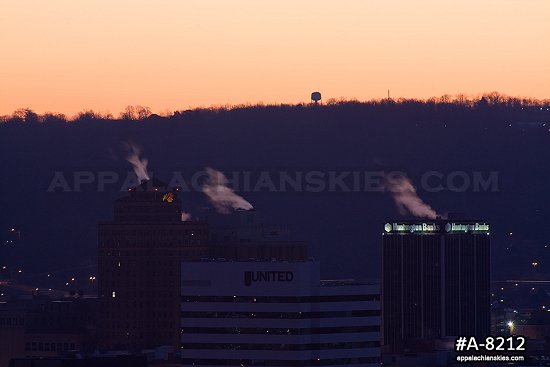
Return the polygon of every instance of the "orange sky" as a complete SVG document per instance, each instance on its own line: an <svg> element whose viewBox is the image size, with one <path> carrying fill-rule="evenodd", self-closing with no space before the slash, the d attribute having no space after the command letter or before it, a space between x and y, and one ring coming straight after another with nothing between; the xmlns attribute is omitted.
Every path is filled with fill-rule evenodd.
<svg viewBox="0 0 550 367"><path fill-rule="evenodd" d="M295 103L308 101L311 91L320 90L325 98L356 98L361 100L384 97L390 88L392 97L426 97L461 93L476 94L495 90L505 94L541 98L550 98L550 0L464 0L460 1L418 0L261 1L109 0L0 0L0 114L8 114L21 107L29 107L40 113L54 111L72 115L84 109L113 112L116 116L127 104L147 105L155 112L201 106L262 102L269 103Z"/></svg>

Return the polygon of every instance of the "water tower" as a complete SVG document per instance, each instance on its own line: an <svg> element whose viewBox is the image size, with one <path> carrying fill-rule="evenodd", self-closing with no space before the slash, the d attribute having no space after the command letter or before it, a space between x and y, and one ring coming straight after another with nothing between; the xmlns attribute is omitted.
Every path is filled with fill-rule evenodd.
<svg viewBox="0 0 550 367"><path fill-rule="evenodd" d="M316 91L312 93L311 94L311 101L316 104L321 100L321 93Z"/></svg>

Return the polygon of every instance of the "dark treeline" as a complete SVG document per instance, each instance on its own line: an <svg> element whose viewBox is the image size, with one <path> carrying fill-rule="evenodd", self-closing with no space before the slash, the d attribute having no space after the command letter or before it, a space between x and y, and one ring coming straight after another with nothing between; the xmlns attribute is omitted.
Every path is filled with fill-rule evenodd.
<svg viewBox="0 0 550 367"><path fill-rule="evenodd" d="M434 97L426 100L414 99L385 99L366 101L335 99L330 99L324 104L269 105L261 104L252 105L218 106L207 108L200 108L155 114L146 106L128 106L117 116L110 113L104 113L91 110L84 110L74 116L69 117L61 113L47 112L39 115L30 108L21 108L8 115L0 116L0 123L9 124L50 124L83 123L95 121L136 121L151 122L196 120L206 116L231 112L236 113L243 113L285 111L306 111L311 112L310 107L322 108L323 112L338 111L346 111L358 113L374 113L382 115L407 114L430 116L437 119L443 114L451 112L457 114L485 113L490 112L507 118L519 116L525 116L525 112L536 112L550 107L550 100L512 97L493 92L477 97L469 97L465 95Z"/></svg>
<svg viewBox="0 0 550 367"><path fill-rule="evenodd" d="M276 182L280 171L293 177L310 172L323 173L328 186L323 191L267 190L242 189L237 191L261 211L267 223L290 225L296 239L310 241L312 255L321 260L326 277L378 277L380 269L381 234L384 223L393 218L402 218L389 194L364 190L346 191L328 184L330 175L345 175L350 182L352 172L400 171L407 174L422 199L440 213L459 211L470 217L487 219L492 226L494 278L529 276L533 269L530 263L550 261L550 227L550 164L550 101L514 98L492 93L474 98L444 96L427 100L381 100L371 101L329 100L319 104L227 106L178 111L156 116L147 107L129 107L117 117L85 110L72 119L58 114L37 114L25 108L0 119L0 170L4 176L0 183L0 231L13 227L21 228L22 245L16 251L24 266L43 272L53 269L94 266L97 252L97 223L112 219L112 201L123 196L123 182L131 171L122 145L130 140L141 147L141 155L149 161L149 169L155 177L169 182L176 172L187 181L207 166L223 171L231 179L233 172L249 172L254 179L268 171ZM201 191L192 190L183 194L184 211L202 219L213 209ZM474 184L465 185L464 190L454 190L452 184L460 185L480 173L498 175L498 184L493 191L479 191ZM440 178L432 177L432 185L443 185L442 191L431 191L422 185L423 174L437 171ZM67 180L70 190L48 190L58 173ZM103 172L115 172L120 179L104 186L98 179ZM89 182L78 186L73 178L84 173L90 177Z"/></svg>

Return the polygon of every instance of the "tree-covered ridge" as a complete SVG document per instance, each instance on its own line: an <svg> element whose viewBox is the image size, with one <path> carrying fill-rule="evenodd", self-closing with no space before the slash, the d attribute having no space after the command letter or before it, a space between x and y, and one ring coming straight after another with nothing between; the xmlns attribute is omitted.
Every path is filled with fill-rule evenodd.
<svg viewBox="0 0 550 367"><path fill-rule="evenodd" d="M84 110L73 116L55 112L37 113L30 108L21 108L8 115L0 116L0 124L58 124L100 121L176 121L194 120L214 114L236 113L245 111L249 112L284 111L303 111L316 113L320 110L325 112L338 111L379 113L383 115L389 113L403 113L419 114L447 112L468 113L481 113L504 114L509 118L511 113L521 113L523 117L530 113L550 112L550 99L541 99L513 97L504 95L497 92L493 92L477 96L469 96L462 94L453 96L447 95L425 99L381 99L366 101L360 101L352 99L330 99L320 105L314 104L250 104L203 107L190 110L164 111L160 113L153 113L149 107L140 105L128 106L117 115L107 112L101 112L90 110Z"/></svg>

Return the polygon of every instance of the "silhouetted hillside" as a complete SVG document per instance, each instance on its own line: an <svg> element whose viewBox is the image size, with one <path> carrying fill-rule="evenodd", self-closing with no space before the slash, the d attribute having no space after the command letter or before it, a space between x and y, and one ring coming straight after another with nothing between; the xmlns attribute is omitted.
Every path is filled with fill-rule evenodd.
<svg viewBox="0 0 550 367"><path fill-rule="evenodd" d="M296 238L310 241L313 255L322 260L325 276L378 277L382 226L388 219L400 218L390 194L353 188L354 172L362 178L365 172L404 171L417 187L419 196L441 213L458 211L475 218L485 218L493 224L493 261L508 264L496 277L525 275L534 256L540 261L550 261L550 256L542 252L550 236L548 225L550 221L550 171L547 160L550 155L550 106L547 102L489 97L475 101L418 101L332 102L324 105L250 106L180 111L164 117L136 108L116 119L89 111L69 120L60 114L36 115L30 110L22 110L2 119L0 126L0 167L5 179L1 180L0 226L6 229L15 226L21 229L21 242L14 256L22 258L21 253L32 254L24 265L38 272L47 269L86 266L73 258L89 257L89 265L95 264L97 222L111 219L113 199L125 195L121 188L130 169L121 146L122 141L133 141L142 147L142 156L149 159L149 168L159 179L170 180L177 171L186 180L209 165L231 176L233 171L249 173L255 183L268 176L278 181L283 171L293 176L317 172L326 177L344 175L351 189L343 191L337 182L333 189L271 191L266 185L239 192L261 211L266 222L291 225ZM210 209L203 193L192 190L183 196L185 210L202 218ZM486 192L470 184L465 190L453 190L465 179L472 179L476 174L497 174L497 190ZM433 192L422 187L422 178L431 170L438 173L430 178L443 182L443 191ZM97 176L111 171L120 176L118 182L105 185L105 191L98 190ZM70 193L58 188L48 193L57 172L68 181ZM92 182L76 189L73 177L92 174ZM457 180L451 185L444 181L450 176Z"/></svg>

